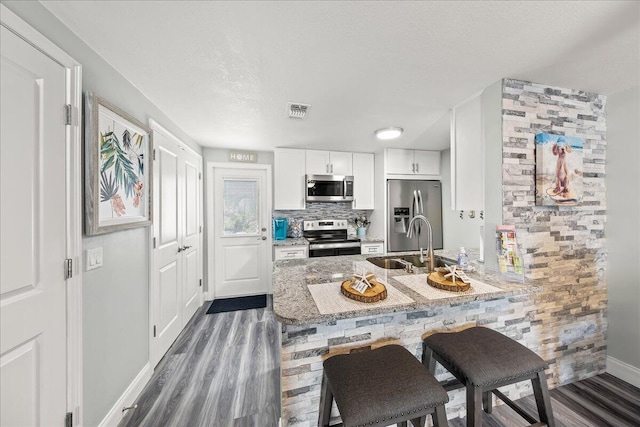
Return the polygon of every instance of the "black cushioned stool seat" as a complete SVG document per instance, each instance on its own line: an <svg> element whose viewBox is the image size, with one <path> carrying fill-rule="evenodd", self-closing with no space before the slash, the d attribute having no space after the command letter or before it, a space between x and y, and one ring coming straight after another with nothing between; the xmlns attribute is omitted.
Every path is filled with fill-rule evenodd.
<svg viewBox="0 0 640 427"><path fill-rule="evenodd" d="M447 386L449 390L465 386L467 390L467 426L481 426L481 403L487 413L491 413L491 391L495 394L532 424L538 421L496 389L499 387L531 379L541 422L549 426L555 426L544 371L548 364L535 353L519 343L491 329L480 327L473 327L462 331L451 333L437 333L426 338L423 343L423 363L434 373L436 360L459 380Z"/></svg>
<svg viewBox="0 0 640 427"><path fill-rule="evenodd" d="M434 425L440 427L447 426L444 404L449 401L447 393L429 371L404 347L397 345L388 345L373 350L330 357L323 364L324 368L318 425L322 427L329 426L331 408L334 398L340 413L344 427L369 426L386 426L396 424L406 426L409 419L417 426L424 426L428 414L432 415Z"/></svg>

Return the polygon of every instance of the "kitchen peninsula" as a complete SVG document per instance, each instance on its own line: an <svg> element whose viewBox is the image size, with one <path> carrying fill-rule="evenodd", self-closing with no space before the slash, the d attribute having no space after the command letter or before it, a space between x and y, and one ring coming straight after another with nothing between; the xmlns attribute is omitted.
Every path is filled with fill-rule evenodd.
<svg viewBox="0 0 640 427"><path fill-rule="evenodd" d="M275 315L282 325L281 371L282 419L284 426L311 426L317 423L323 360L332 355L349 352L353 348L370 346L374 348L392 343L403 345L420 359L422 351L421 344L423 337L436 331L461 329L473 325L482 325L499 331L521 342L545 357L541 344L545 337L530 321L532 306L530 296L542 289L536 281L519 282L507 281L500 274L485 272L481 264L473 262L477 270L469 275L473 281L474 292L458 293L435 290L426 284L426 272L417 268L413 274L401 269L384 269L369 263L364 255L343 256L277 261L274 265L274 292L273 302ZM389 292L387 300L371 304L353 303L341 295L339 289L342 281L369 271L386 284ZM464 415L464 391L451 393L451 402L446 406L449 418ZM518 398L531 392L525 384L504 389L509 397ZM436 255L450 259L456 256L450 251L436 251ZM445 373L439 371L438 378L442 379Z"/></svg>

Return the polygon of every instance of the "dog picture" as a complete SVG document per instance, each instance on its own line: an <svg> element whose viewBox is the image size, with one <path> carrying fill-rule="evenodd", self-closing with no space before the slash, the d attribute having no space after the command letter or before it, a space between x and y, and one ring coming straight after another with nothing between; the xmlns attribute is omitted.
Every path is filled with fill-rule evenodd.
<svg viewBox="0 0 640 427"><path fill-rule="evenodd" d="M536 157L536 204L546 206L567 206L580 204L582 200L583 174L583 140L577 137L542 133L535 136Z"/></svg>
<svg viewBox="0 0 640 427"><path fill-rule="evenodd" d="M567 154L571 152L571 146L566 144L564 138L559 137L557 142L552 147L552 151L553 155L557 156L556 169L555 167L556 183L554 191L556 195L561 195L566 196L569 192L569 172L566 158Z"/></svg>

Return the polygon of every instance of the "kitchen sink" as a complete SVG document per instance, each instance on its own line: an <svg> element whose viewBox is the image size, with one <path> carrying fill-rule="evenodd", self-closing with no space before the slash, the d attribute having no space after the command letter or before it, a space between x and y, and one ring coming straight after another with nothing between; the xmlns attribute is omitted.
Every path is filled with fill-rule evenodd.
<svg viewBox="0 0 640 427"><path fill-rule="evenodd" d="M405 268L405 264L398 260L401 257L371 257L366 260L379 267L386 269L401 269Z"/></svg>
<svg viewBox="0 0 640 427"><path fill-rule="evenodd" d="M367 261L381 268L388 269L405 269L405 264L400 261L401 260L409 262L416 268L423 268L428 266L428 260L425 256L425 262L420 262L420 258L419 253L415 255L402 255L396 256L374 257L367 258ZM447 264L455 264L455 261L450 260L437 256L435 258L435 267L443 267Z"/></svg>

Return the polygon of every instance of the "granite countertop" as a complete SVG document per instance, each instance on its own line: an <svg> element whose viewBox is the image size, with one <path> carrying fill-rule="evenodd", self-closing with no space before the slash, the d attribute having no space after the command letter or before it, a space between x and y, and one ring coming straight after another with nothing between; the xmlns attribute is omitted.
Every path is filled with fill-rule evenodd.
<svg viewBox="0 0 640 427"><path fill-rule="evenodd" d="M476 262L478 250L467 249L471 262L477 271L468 274L471 278L491 285L501 290L495 292L468 295L452 293L450 298L434 299L426 298L395 279L397 277L411 274L402 270L382 269L366 261L367 255L356 255L284 260L274 262L273 279L273 304L276 317L281 323L297 325L323 323L348 318L355 318L378 315L387 313L411 311L432 307L474 301L478 301L541 291L541 283L529 279L526 284L515 282L498 273L485 271L484 266ZM403 294L415 301L411 303L387 307L376 307L375 303L370 307L353 311L331 314L321 314L307 286L313 284L341 282L352 277L356 268L362 269L363 265L378 277L394 287ZM444 250L435 250L435 255L454 260L458 251ZM406 254L398 252L384 255L398 256ZM425 272L425 269L416 269L416 273Z"/></svg>
<svg viewBox="0 0 640 427"><path fill-rule="evenodd" d="M309 242L304 237L294 238L289 237L284 240L273 240L273 246L308 246Z"/></svg>

